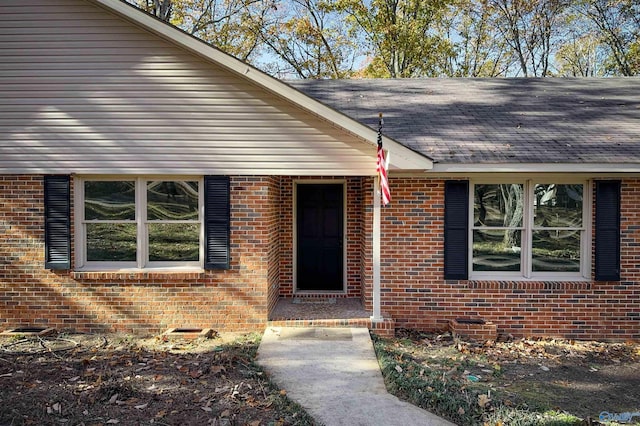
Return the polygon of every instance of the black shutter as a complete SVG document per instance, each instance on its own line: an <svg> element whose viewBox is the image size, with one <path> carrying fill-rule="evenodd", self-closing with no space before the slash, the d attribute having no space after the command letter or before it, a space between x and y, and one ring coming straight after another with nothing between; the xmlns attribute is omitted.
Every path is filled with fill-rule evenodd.
<svg viewBox="0 0 640 426"><path fill-rule="evenodd" d="M469 203L469 185L468 181L445 181L445 209L444 232L444 278L448 280L463 280L468 279L468 252L469 232L468 225Z"/></svg>
<svg viewBox="0 0 640 426"><path fill-rule="evenodd" d="M595 279L598 281L620 281L620 208L621 186L620 181L595 181L596 194L595 219Z"/></svg>
<svg viewBox="0 0 640 426"><path fill-rule="evenodd" d="M224 176L205 176L204 184L205 200L205 269L230 269L230 181L228 177Z"/></svg>
<svg viewBox="0 0 640 426"><path fill-rule="evenodd" d="M44 176L44 183L45 247L45 269L60 270L70 269L71 265L71 241L70 218L70 177L67 175L62 176L57 175L53 176Z"/></svg>

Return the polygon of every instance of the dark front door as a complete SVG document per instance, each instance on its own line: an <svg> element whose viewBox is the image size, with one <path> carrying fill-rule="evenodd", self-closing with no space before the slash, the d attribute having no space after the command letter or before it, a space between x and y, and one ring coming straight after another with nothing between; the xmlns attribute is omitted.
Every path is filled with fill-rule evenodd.
<svg viewBox="0 0 640 426"><path fill-rule="evenodd" d="M343 184L298 184L297 189L297 290L343 290Z"/></svg>

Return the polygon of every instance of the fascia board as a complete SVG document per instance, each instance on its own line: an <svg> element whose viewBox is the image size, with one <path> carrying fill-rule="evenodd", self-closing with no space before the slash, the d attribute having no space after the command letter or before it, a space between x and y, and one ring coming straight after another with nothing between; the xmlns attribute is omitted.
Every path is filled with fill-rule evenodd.
<svg viewBox="0 0 640 426"><path fill-rule="evenodd" d="M640 164L628 163L493 163L489 164L435 163L429 173L640 173Z"/></svg>

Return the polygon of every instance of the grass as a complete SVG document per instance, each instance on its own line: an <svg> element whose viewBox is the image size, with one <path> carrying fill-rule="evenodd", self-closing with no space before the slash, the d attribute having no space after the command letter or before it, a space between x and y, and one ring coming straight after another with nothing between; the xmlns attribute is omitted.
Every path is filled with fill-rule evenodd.
<svg viewBox="0 0 640 426"><path fill-rule="evenodd" d="M571 426L584 424L581 419L569 414L543 409L544 404L536 408L528 406L513 407L506 399L483 384L458 379L460 372L477 365L482 360L456 359L435 350L432 359L437 368L432 368L424 362L420 362L411 355L414 343L409 339L384 339L374 335L374 345L387 388L389 392L420 407L446 418L459 425L492 425L527 426L531 425L552 426ZM494 376L502 374L499 366L492 366ZM532 400L532 405L539 405Z"/></svg>

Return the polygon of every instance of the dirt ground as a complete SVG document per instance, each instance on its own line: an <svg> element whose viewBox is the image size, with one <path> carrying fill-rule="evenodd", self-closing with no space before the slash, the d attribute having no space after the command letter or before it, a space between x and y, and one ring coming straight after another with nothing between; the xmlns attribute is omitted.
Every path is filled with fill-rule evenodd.
<svg viewBox="0 0 640 426"><path fill-rule="evenodd" d="M18 336L0 339L0 425L251 425L285 425L314 423L306 413L286 398L286 392L270 386L263 373L252 361L256 353L259 336L247 336L238 340L236 335L225 335L210 339L178 340L153 337L145 339L122 335L62 334L43 338Z"/></svg>
<svg viewBox="0 0 640 426"><path fill-rule="evenodd" d="M482 388L495 400L500 400L507 405L526 407L537 411L552 410L563 411L585 419L599 420L602 412L611 414L636 413L632 421L640 423L640 345L636 343L607 343L588 341L573 341L558 339L520 339L512 341L484 344L471 343L453 339L450 334L430 335L408 330L398 332L399 341L411 341L409 356L416 362L441 370L444 377L455 378L468 382L468 386Z"/></svg>
<svg viewBox="0 0 640 426"><path fill-rule="evenodd" d="M43 338L18 336L0 338L0 425L229 425L298 425L315 424L305 412L286 398L286 391L273 388L259 367L253 364L260 336L225 335L210 339L182 340L153 337L145 339L124 335L61 334ZM633 343L576 342L563 340L520 340L484 345L455 340L449 334L431 335L401 329L395 341L410 358L428 368L441 373L443 379L460 380L487 393L492 400L508 405L529 407L533 410L557 409L585 418L598 420L600 413L631 413L640 411L640 345Z"/></svg>

